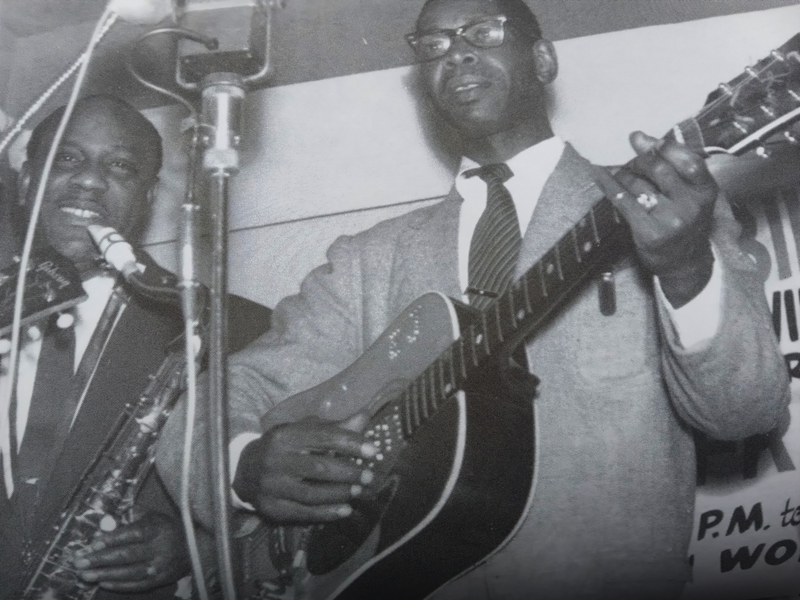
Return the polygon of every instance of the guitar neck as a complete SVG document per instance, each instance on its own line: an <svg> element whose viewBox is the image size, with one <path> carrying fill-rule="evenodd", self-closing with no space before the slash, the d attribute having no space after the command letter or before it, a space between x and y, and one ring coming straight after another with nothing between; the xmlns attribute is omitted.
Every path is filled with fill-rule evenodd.
<svg viewBox="0 0 800 600"><path fill-rule="evenodd" d="M481 312L475 322L463 330L460 337L413 381L395 401L403 418L403 433L409 438L421 424L437 412L442 402L462 387L470 376L488 362L510 354L514 347L542 326L555 311L588 278L606 266L630 246L630 238L627 225L608 199L603 198L538 261L503 293Z"/></svg>
<svg viewBox="0 0 800 600"><path fill-rule="evenodd" d="M476 322L463 330L460 337L394 400L403 417L403 432L408 436L437 411L440 404L464 385L471 374L490 360L507 357L515 347L545 323L551 314L589 277L630 247L631 241L627 226L610 201L603 198L527 272L480 314ZM703 108L694 116L676 125L665 137L678 141L703 156L720 152L738 154L764 141L773 133L785 128L800 117L800 33L739 75L710 94ZM784 138L790 142L798 143L792 133L787 131Z"/></svg>

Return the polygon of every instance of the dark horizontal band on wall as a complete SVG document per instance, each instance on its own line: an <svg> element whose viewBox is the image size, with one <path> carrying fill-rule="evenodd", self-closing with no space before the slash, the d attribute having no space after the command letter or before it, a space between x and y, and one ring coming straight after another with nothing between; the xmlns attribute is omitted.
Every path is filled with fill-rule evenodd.
<svg viewBox="0 0 800 600"><path fill-rule="evenodd" d="M287 0L286 8L277 11L273 42L273 74L268 86L278 86L386 69L411 64L412 57L402 35L411 30L424 0ZM546 36L555 41L640 27L667 24L797 4L797 0L527 0L539 17ZM86 22L99 16L105 3L94 0L3 0L2 27L18 36L38 35ZM123 24L104 41L86 88L92 92L110 91L126 97L142 108L166 104L163 98L146 92L125 73L123 59L129 51L129 42L145 29ZM164 38L141 57L143 70L159 83L168 85L172 78L171 41ZM48 37L48 45L57 42L57 38ZM16 102L12 102L11 111L16 113ZM25 60L25 56L16 56L16 60ZM68 34L75 37L74 27Z"/></svg>

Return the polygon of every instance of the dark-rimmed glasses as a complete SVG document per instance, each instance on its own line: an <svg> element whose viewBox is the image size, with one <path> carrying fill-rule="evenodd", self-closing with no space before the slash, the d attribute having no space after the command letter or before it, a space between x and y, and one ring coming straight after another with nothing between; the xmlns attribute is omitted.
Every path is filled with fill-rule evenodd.
<svg viewBox="0 0 800 600"><path fill-rule="evenodd" d="M492 48L501 46L505 38L505 29L504 25L507 20L506 15L499 15L464 25L456 29L443 29L431 31L409 33L405 37L420 61L430 61L442 57L448 52L456 37L461 37L474 47L481 48Z"/></svg>

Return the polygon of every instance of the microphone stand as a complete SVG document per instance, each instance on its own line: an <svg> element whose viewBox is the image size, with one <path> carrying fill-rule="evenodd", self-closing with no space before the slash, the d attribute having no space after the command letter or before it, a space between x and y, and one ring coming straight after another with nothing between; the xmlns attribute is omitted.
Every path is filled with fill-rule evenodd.
<svg viewBox="0 0 800 600"><path fill-rule="evenodd" d="M230 512L231 481L228 462L227 345L227 269L229 184L231 178L239 172L239 147L241 139L242 111L247 87L264 83L270 70L270 58L272 9L279 5L276 0L261 0L259 6L264 11L266 20L265 48L263 65L257 73L245 76L232 72L214 72L207 75L198 83L186 82L179 60L176 76L177 83L185 90L201 92L200 139L203 149L201 168L209 182L209 197L212 228L209 342L208 368L209 378L209 456L214 516L214 533L219 580L225 600L235 600L237 596L236 585L232 562ZM184 243L182 261L192 261L190 245ZM192 230L194 219L186 218L183 226L184 230ZM184 231L184 239L197 239L193 231Z"/></svg>

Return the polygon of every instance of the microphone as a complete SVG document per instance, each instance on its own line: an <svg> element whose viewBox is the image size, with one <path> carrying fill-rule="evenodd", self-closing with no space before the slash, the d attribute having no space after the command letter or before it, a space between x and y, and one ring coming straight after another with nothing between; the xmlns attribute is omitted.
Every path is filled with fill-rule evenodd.
<svg viewBox="0 0 800 600"><path fill-rule="evenodd" d="M160 22L170 15L174 14L172 0L112 0L109 6L110 10L115 13L124 21L140 25L154 25Z"/></svg>

